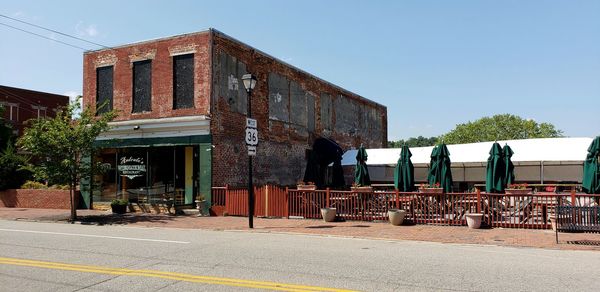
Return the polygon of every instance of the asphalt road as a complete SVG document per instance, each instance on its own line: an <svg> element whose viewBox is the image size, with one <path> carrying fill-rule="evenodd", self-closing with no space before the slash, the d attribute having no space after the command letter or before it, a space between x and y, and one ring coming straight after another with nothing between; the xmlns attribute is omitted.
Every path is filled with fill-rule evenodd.
<svg viewBox="0 0 600 292"><path fill-rule="evenodd" d="M368 291L418 291L423 290L498 291L503 290L536 291L560 290L597 291L600 268L600 253L591 251L568 251L488 246L445 244L422 242L370 240L301 235L157 228L142 228L115 226L96 226L10 221L0 221L0 290L5 291L231 291L248 290L321 291L329 289L344 289Z"/></svg>

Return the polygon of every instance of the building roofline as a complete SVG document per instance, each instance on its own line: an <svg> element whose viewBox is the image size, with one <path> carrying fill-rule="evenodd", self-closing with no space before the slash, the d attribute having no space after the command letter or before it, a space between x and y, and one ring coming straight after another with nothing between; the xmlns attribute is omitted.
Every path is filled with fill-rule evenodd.
<svg viewBox="0 0 600 292"><path fill-rule="evenodd" d="M7 90L12 90L27 91L33 93L41 94L45 95L49 95L62 98L66 98L68 101L70 98L69 96L53 93L40 91L22 88L13 87L4 85L0 85L0 88L4 88Z"/></svg>
<svg viewBox="0 0 600 292"><path fill-rule="evenodd" d="M385 105L379 103L365 97L354 92L332 83L306 71L288 63L263 51L254 47L218 30L214 28L209 28L201 31L168 36L145 40L136 42L102 49L85 51L84 54L94 53L144 44L154 42L173 39L176 38L185 37L209 33L219 36L246 47L266 57L274 60L299 72L326 84L341 91L346 92L368 103L374 104L380 107L387 109Z"/></svg>
<svg viewBox="0 0 600 292"><path fill-rule="evenodd" d="M143 40L125 44L104 48L93 50L85 50L84 54L98 53L99 52L106 51L140 45L159 41L168 40L176 38L185 37L209 33L214 29L210 28L199 31L193 32L167 36Z"/></svg>

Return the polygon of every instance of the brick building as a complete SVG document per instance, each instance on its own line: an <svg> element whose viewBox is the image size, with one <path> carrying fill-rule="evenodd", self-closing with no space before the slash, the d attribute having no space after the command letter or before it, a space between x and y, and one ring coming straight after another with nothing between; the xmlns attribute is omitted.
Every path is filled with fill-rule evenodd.
<svg viewBox="0 0 600 292"><path fill-rule="evenodd" d="M5 109L4 114L4 119L9 122L12 126L14 134L18 136L22 135L23 131L26 126L26 121L33 118L47 117L54 117L57 109L68 105L70 97L61 95L18 88L0 85L0 105Z"/></svg>
<svg viewBox="0 0 600 292"><path fill-rule="evenodd" d="M303 177L306 164L306 154L316 139L324 137L334 141L344 150L363 144L372 148L385 147L387 142L387 108L325 81L238 41L214 29L204 31L126 45L108 49L86 52L84 56L84 105L94 107L100 112L112 108L120 111L111 131L99 139L103 149L99 158L112 170L101 177L93 178L101 188L94 188L93 200L102 201L125 195L139 197L138 190L144 190L145 194L175 192L178 204L190 204L199 193L210 199L211 186L233 185L240 186L247 184L247 153L244 141L247 95L241 79L243 74L252 73L258 80L252 95L252 116L257 120L260 142L254 164L255 184L273 183L280 185L293 185Z"/></svg>

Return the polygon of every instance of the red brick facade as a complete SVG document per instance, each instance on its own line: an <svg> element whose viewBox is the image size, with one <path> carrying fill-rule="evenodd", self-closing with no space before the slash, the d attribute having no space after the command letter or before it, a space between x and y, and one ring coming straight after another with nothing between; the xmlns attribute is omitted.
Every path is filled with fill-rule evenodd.
<svg viewBox="0 0 600 292"><path fill-rule="evenodd" d="M58 190L48 189L44 190L36 189L8 189L10 190L0 191L0 207L32 208L61 209L70 209L70 205L69 190Z"/></svg>
<svg viewBox="0 0 600 292"><path fill-rule="evenodd" d="M209 33L205 32L142 43L93 52L89 52L84 55L83 68L84 75L83 86L84 105L94 108L96 101L96 68L104 66L114 65L113 108L119 110L118 120L144 119L209 114L210 82L210 62ZM173 60L171 56L180 52L193 52L195 65L194 108L173 110ZM134 61L152 59L152 111L143 113L132 113L132 65Z"/></svg>
<svg viewBox="0 0 600 292"><path fill-rule="evenodd" d="M94 106L96 96L96 67L114 65L114 108L121 111L118 120L157 118L192 115L206 115L210 117L210 130L212 138L212 185L243 185L247 183L247 151L243 140L246 114L246 95L240 75L250 72L258 78L257 85L252 96L252 116L257 119L260 142L255 160L255 184L265 184L292 185L303 177L305 165L305 150L310 149L315 138L324 137L333 139L345 150L364 144L368 148L387 147L387 108L368 100L291 66L225 35L215 30L201 32L86 53L84 57L84 104ZM172 51L194 51L195 72L194 85L195 109L173 110L173 78ZM152 59L152 112L132 114L132 60Z"/></svg>
<svg viewBox="0 0 600 292"><path fill-rule="evenodd" d="M13 128L19 136L23 134L24 129L26 126L26 121L30 119L38 118L38 113L40 117L54 117L57 108L67 106L69 102L69 97L61 95L5 86L0 85L0 103L5 109L4 116L5 120L12 124Z"/></svg>

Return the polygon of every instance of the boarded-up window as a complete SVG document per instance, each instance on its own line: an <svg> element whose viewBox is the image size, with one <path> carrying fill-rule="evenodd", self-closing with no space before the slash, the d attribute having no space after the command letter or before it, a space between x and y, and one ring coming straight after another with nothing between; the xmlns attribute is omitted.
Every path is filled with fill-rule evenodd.
<svg viewBox="0 0 600 292"><path fill-rule="evenodd" d="M133 65L133 112L136 113L147 111L151 111L151 90L152 86L151 77L151 60L144 60L146 61L134 62Z"/></svg>
<svg viewBox="0 0 600 292"><path fill-rule="evenodd" d="M96 85L96 113L99 114L107 112L112 110L113 104L113 66L108 66L106 67L100 67L96 69L97 84Z"/></svg>
<svg viewBox="0 0 600 292"><path fill-rule="evenodd" d="M174 92L173 107L175 109L186 108L190 108L194 107L194 54L187 54L173 57L173 88Z"/></svg>

